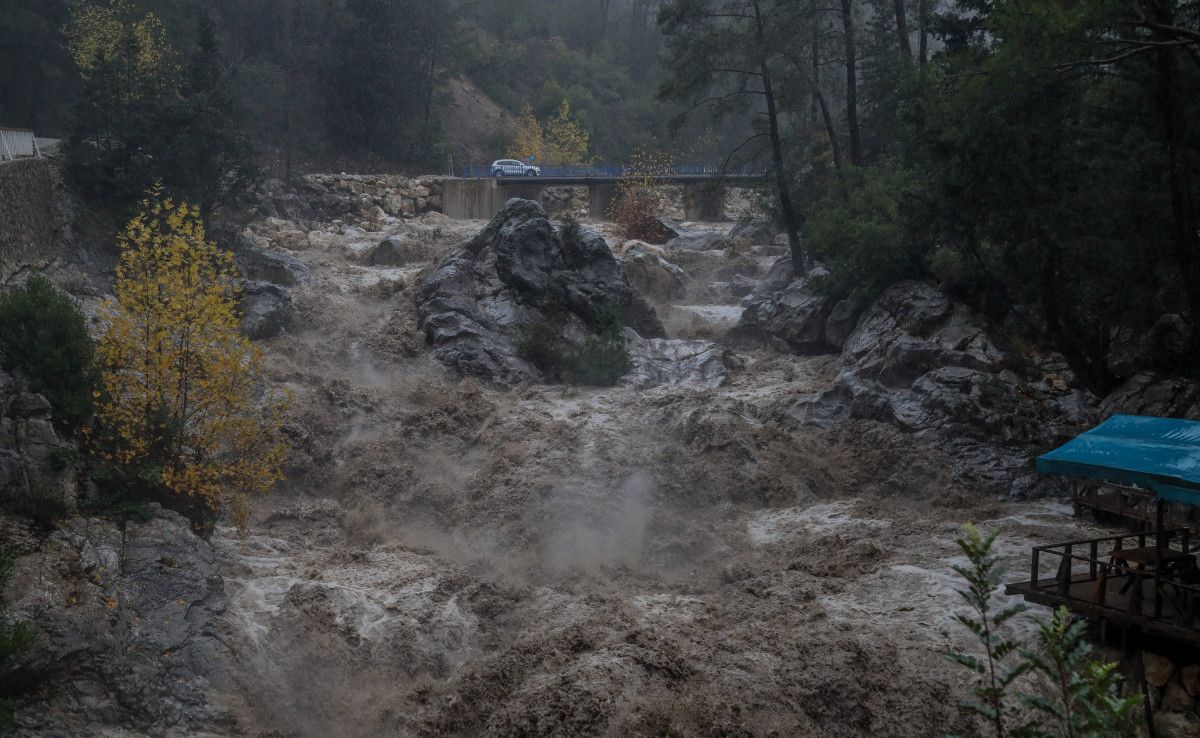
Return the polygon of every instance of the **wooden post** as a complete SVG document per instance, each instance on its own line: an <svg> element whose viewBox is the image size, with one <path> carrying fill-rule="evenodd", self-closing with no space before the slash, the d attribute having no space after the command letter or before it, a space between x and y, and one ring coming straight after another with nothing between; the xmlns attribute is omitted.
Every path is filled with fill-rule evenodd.
<svg viewBox="0 0 1200 738"><path fill-rule="evenodd" d="M1034 547L1032 551L1031 579L1030 581L1032 589L1036 590L1038 586L1039 570L1039 561L1040 547Z"/></svg>
<svg viewBox="0 0 1200 738"><path fill-rule="evenodd" d="M1098 557L1098 541L1094 540L1090 542L1089 578L1094 581L1097 575Z"/></svg>
<svg viewBox="0 0 1200 738"><path fill-rule="evenodd" d="M1156 541L1156 557L1160 560L1164 555L1167 546L1167 541L1164 520L1165 522L1165 502L1162 498L1158 498L1156 521L1157 528ZM1157 564L1162 562L1155 562Z"/></svg>
<svg viewBox="0 0 1200 738"><path fill-rule="evenodd" d="M1072 544L1066 544L1064 547L1064 552L1062 560L1060 564L1058 575L1058 581L1059 593L1064 596L1069 596L1070 592L1072 561Z"/></svg>

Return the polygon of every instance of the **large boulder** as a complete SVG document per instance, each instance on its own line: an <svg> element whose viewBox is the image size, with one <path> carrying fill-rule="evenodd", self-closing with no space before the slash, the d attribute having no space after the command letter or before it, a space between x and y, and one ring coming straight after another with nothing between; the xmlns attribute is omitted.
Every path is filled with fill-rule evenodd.
<svg viewBox="0 0 1200 738"><path fill-rule="evenodd" d="M786 413L795 422L829 428L857 418L887 423L924 438L947 454L955 478L965 485L1001 494L1024 495L1047 491L1053 486L1037 476L1029 460L1035 452L1046 450L1085 428L1094 418L1095 398L1083 390L1074 389L1060 380L1026 379L1013 370L1010 358L989 336L976 316L929 283L905 282L890 288L868 307L845 342L835 383L827 390L801 398Z"/></svg>
<svg viewBox="0 0 1200 738"><path fill-rule="evenodd" d="M833 353L836 347L826 336L826 329L837 301L815 290L813 284L826 273L822 268L816 268L803 277L792 279L791 260L786 258L778 260L760 286L744 300L745 309L738 323L729 333L730 341L770 344L781 350L805 354Z"/></svg>
<svg viewBox="0 0 1200 738"><path fill-rule="evenodd" d="M294 325L295 310L293 301L288 291L279 285L268 282L256 281L241 281L241 290L242 330L249 337L256 340L274 337L291 330Z"/></svg>
<svg viewBox="0 0 1200 738"><path fill-rule="evenodd" d="M751 217L740 219L730 233L730 240L746 239L751 245L758 246L771 245L776 236L779 235L779 230L771 218L757 217Z"/></svg>
<svg viewBox="0 0 1200 738"><path fill-rule="evenodd" d="M297 258L288 254L264 249L249 243L242 243L235 251L235 261L241 276L247 280L269 282L286 286L292 286L309 281L311 276L309 268Z"/></svg>
<svg viewBox="0 0 1200 738"><path fill-rule="evenodd" d="M539 371L518 356L518 347L526 330L552 313L565 313L568 325L597 330L608 313L613 313L618 321L644 337L661 337L664 331L652 307L631 287L603 238L589 227L571 224L555 228L538 202L513 198L480 233L452 250L420 284L417 296L419 322L438 359L458 372L505 384L543 379Z"/></svg>
<svg viewBox="0 0 1200 738"><path fill-rule="evenodd" d="M622 268L631 285L648 298L661 302L682 298L687 290L687 277L682 269L661 256L654 248L635 243L625 250L621 258Z"/></svg>

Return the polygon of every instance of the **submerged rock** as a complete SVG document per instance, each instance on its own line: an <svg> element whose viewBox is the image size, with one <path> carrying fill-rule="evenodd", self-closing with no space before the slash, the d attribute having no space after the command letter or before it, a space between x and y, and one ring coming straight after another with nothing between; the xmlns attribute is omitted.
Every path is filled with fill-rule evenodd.
<svg viewBox="0 0 1200 738"><path fill-rule="evenodd" d="M645 337L661 337L664 331L652 307L632 288L601 235L586 226L570 225L554 229L539 203L514 198L478 235L452 250L420 284L417 297L419 322L440 361L460 373L502 383L542 379L540 372L517 355L523 331L553 312L563 312L589 329L598 329L606 313L613 312L618 322Z"/></svg>
<svg viewBox="0 0 1200 738"><path fill-rule="evenodd" d="M264 339L277 336L293 328L295 311L292 299L287 290L279 285L268 282L256 281L242 282L241 307L243 315L241 325L243 332L252 339Z"/></svg>
<svg viewBox="0 0 1200 738"><path fill-rule="evenodd" d="M695 383L714 388L722 386L728 382L732 362L730 352L717 344L705 340L655 339L645 339L630 331L626 331L627 344L633 368L623 381L640 388L668 384Z"/></svg>

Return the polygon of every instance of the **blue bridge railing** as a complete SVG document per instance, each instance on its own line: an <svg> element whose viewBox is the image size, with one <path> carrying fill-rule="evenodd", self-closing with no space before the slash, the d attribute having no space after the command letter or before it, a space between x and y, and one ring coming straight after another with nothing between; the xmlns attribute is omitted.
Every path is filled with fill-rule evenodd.
<svg viewBox="0 0 1200 738"><path fill-rule="evenodd" d="M599 164L597 165L581 165L559 166L538 165L543 177L619 177L626 173L626 167L621 164ZM722 169L719 165L684 163L672 165L669 171L665 172L662 176L679 176L728 175L751 176L763 173L747 164L737 169ZM461 166L461 176L465 178L485 178L493 176L491 164L473 165Z"/></svg>

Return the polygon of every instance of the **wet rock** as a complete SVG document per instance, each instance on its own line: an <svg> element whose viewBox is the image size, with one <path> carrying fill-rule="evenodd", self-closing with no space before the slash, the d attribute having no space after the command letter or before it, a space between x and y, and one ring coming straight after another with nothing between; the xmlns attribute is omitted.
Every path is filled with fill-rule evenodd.
<svg viewBox="0 0 1200 738"><path fill-rule="evenodd" d="M864 307L859 299L847 298L837 302L832 309L826 321L825 328L825 339L828 344L838 349L843 348L847 340L857 324L858 319Z"/></svg>
<svg viewBox="0 0 1200 738"><path fill-rule="evenodd" d="M759 282L747 276L738 274L732 277L727 284L730 294L737 298L741 298L746 296L753 292L758 286Z"/></svg>
<svg viewBox="0 0 1200 738"><path fill-rule="evenodd" d="M1193 329L1179 314L1166 314L1159 317L1148 331L1136 329L1128 326L1115 329L1110 337L1110 347L1106 357L1106 363L1110 373L1119 378L1128 378L1141 371L1147 370L1166 371L1186 369L1193 340Z"/></svg>
<svg viewBox="0 0 1200 738"><path fill-rule="evenodd" d="M1200 419L1200 383L1190 379L1151 371L1142 371L1129 378L1110 393L1101 403L1100 411L1103 416L1117 413Z"/></svg>
<svg viewBox="0 0 1200 738"><path fill-rule="evenodd" d="M747 218L739 221L730 233L730 240L746 239L752 245L770 245L779 232L773 221L768 218Z"/></svg>
<svg viewBox="0 0 1200 738"><path fill-rule="evenodd" d="M667 234L669 238L689 237L695 234L685 228L676 220L672 218L664 216L660 216L657 220Z"/></svg>
<svg viewBox="0 0 1200 738"><path fill-rule="evenodd" d="M665 247L671 250L698 251L709 251L722 250L732 247L733 241L727 236L714 232L702 233L676 237L666 242Z"/></svg>
<svg viewBox="0 0 1200 738"><path fill-rule="evenodd" d="M368 256L367 263L373 266L405 266L409 261L409 251L406 236L395 234L383 239Z"/></svg>
<svg viewBox="0 0 1200 738"><path fill-rule="evenodd" d="M669 384L693 383L711 387L720 387L728 382L732 359L729 351L709 341L655 338L645 339L630 331L626 331L627 346L634 369L622 380L638 388Z"/></svg>
<svg viewBox="0 0 1200 738"><path fill-rule="evenodd" d="M539 203L513 198L481 233L452 250L420 284L417 297L419 322L438 359L460 373L503 383L542 379L539 372L516 354L524 329L545 319L547 312L564 311L588 329L597 329L605 312L614 311L619 322L646 337L662 337L664 329L649 304L632 289L603 238L587 226L570 225L554 229Z"/></svg>
<svg viewBox="0 0 1200 738"><path fill-rule="evenodd" d="M264 281L286 286L294 286L310 279L310 272L308 267L296 258L287 254L266 250L247 244L235 249L235 259L239 272L243 278L253 281Z"/></svg>
<svg viewBox="0 0 1200 738"><path fill-rule="evenodd" d="M807 354L832 352L835 348L826 338L826 325L833 311L835 300L814 291L812 282L824 274L824 270L816 269L803 278L790 280L784 287L778 287L790 274L790 260L786 261L786 269L778 264L770 272L762 287L745 300L746 309L737 325L729 334L733 341L767 343L786 351Z"/></svg>
<svg viewBox="0 0 1200 738"><path fill-rule="evenodd" d="M255 281L242 281L241 286L242 331L249 337L256 340L274 337L292 329L294 325L295 309L291 296L285 288L269 282Z"/></svg>
<svg viewBox="0 0 1200 738"><path fill-rule="evenodd" d="M1049 448L1085 428L1093 419L1094 396L1069 386L1053 387L1025 379L1008 368L1007 357L992 341L977 318L963 306L955 304L931 284L907 281L889 289L867 308L844 343L837 380L828 390L802 398L788 410L788 416L798 423L830 428L853 419L876 420L925 437L948 453L955 477L965 484L1011 495L1026 495L1053 488L1053 484L1036 476L1029 461L1033 450Z"/></svg>
<svg viewBox="0 0 1200 738"><path fill-rule="evenodd" d="M639 244L626 249L621 258L622 267L626 277L631 285L645 296L658 301L667 301L682 297L687 292L687 279L683 270L648 248Z"/></svg>
<svg viewBox="0 0 1200 738"><path fill-rule="evenodd" d="M158 509L153 519L144 523L129 522L123 531L118 523L95 519L73 518L43 541L31 555L18 559L9 597L14 615L31 623L37 636L26 666L47 676L47 684L70 687L46 690L19 708L16 717L18 733L31 736L107 734L109 729L124 729L159 735L166 732L212 729L229 724L229 717L212 699L223 682L223 646L217 620L225 608L224 586L210 545L193 534L182 516Z"/></svg>
<svg viewBox="0 0 1200 738"><path fill-rule="evenodd" d="M59 436L51 420L51 406L44 396L27 391L25 382L0 370L0 499L8 508L36 517L73 511L76 504L76 485L72 468L55 462L56 451L72 448L71 444Z"/></svg>

